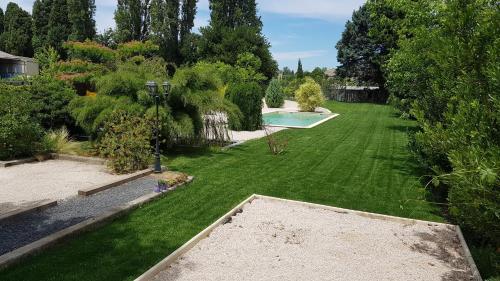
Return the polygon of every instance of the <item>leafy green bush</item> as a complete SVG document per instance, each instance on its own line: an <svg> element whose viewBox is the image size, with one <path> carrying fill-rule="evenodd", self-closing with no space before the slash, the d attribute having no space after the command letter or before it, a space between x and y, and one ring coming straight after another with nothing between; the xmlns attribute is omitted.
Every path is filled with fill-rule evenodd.
<svg viewBox="0 0 500 281"><path fill-rule="evenodd" d="M0 160L5 160L27 156L31 156L40 140L42 134L42 130L40 126L30 115L33 108L30 95L27 87L21 87L0 85Z"/></svg>
<svg viewBox="0 0 500 281"><path fill-rule="evenodd" d="M99 95L96 97L77 97L73 99L69 106L70 112L76 123L76 125L80 127L94 139L98 139L106 122L112 118L112 112L119 110L129 112L134 112L141 115L145 110L142 106L134 102L130 99L126 97L121 97L117 98Z"/></svg>
<svg viewBox="0 0 500 281"><path fill-rule="evenodd" d="M112 113L112 118L105 124L104 131L104 135L99 145L100 155L108 159L108 167L118 174L129 173L147 168L151 160L152 154L151 146L152 132L152 124L147 120L140 116L119 110Z"/></svg>
<svg viewBox="0 0 500 281"><path fill-rule="evenodd" d="M33 110L32 115L43 127L48 129L53 128L58 128L65 125L71 125L72 121L69 113L68 106L70 102L76 95L75 91L68 85L64 82L60 81L49 75L40 75L33 78L30 88L31 96L31 101L33 104Z"/></svg>
<svg viewBox="0 0 500 281"><path fill-rule="evenodd" d="M280 81L273 79L270 83L266 91L266 95L265 98L267 106L271 108L279 108L283 106L284 104L284 96Z"/></svg>
<svg viewBox="0 0 500 281"><path fill-rule="evenodd" d="M306 78L305 83L301 85L295 94L295 99L298 103L301 110L303 111L314 112L317 106L321 106L324 102L324 98L322 90L320 85L310 78Z"/></svg>
<svg viewBox="0 0 500 281"><path fill-rule="evenodd" d="M69 41L64 43L63 47L67 50L69 59L77 59L89 61L95 63L109 63L115 60L115 51L96 42L87 40L88 41L83 42Z"/></svg>
<svg viewBox="0 0 500 281"><path fill-rule="evenodd" d="M243 114L243 118L241 124L241 129L248 131L253 131L261 129L262 125L262 109L263 105L262 98L262 88L258 84L254 82L246 83L233 84L229 85L226 95L227 99L239 107L239 108Z"/></svg>

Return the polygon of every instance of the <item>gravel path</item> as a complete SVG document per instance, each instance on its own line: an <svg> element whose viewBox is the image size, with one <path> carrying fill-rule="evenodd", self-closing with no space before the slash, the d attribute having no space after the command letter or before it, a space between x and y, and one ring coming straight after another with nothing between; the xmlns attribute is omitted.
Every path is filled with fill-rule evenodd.
<svg viewBox="0 0 500 281"><path fill-rule="evenodd" d="M104 166L64 160L51 160L40 163L36 162L0 169L0 213L20 206L27 205L46 199L55 200L61 200L76 195L79 189L87 188L112 181L120 180L128 176L126 175L113 175L106 172Z"/></svg>
<svg viewBox="0 0 500 281"><path fill-rule="evenodd" d="M471 280L470 268L463 256L459 240L454 229L448 226L429 223L405 224L398 222L369 218L352 213L340 212L309 207L295 203L271 201L264 199L257 199L243 208L243 212L234 216L230 222L216 228L209 237L201 241L192 249L181 257L167 269L159 273L154 279L158 281L189 280L221 281L228 280L313 280L401 280L416 281Z"/></svg>
<svg viewBox="0 0 500 281"><path fill-rule="evenodd" d="M114 207L131 201L152 192L156 181L151 177L145 177L87 197L74 196L58 202L58 205L40 212L31 213L5 220L0 222L0 255L33 242L53 233L100 214Z"/></svg>

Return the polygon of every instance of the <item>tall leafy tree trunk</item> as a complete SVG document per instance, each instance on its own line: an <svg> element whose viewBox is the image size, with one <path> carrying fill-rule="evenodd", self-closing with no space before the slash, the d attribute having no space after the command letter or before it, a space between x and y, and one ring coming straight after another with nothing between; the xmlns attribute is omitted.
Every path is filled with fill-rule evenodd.
<svg viewBox="0 0 500 281"><path fill-rule="evenodd" d="M160 47L160 51L163 57L166 61L177 65L181 63L181 59L179 49L179 29L180 5L179 0L151 0L151 26L152 38Z"/></svg>
<svg viewBox="0 0 500 281"><path fill-rule="evenodd" d="M94 17L96 8L95 4L95 0L68 0L69 19L71 26L71 33L69 37L70 40L81 41L88 39L93 39L96 34L96 30Z"/></svg>
<svg viewBox="0 0 500 281"><path fill-rule="evenodd" d="M191 31L194 26L194 21L197 10L196 8L197 0L182 0L182 10L181 14L180 31L180 41L182 46L186 38L191 32Z"/></svg>
<svg viewBox="0 0 500 281"><path fill-rule="evenodd" d="M71 32L71 25L69 21L68 14L68 6L66 0L53 0L52 5L51 11L49 17L48 23L47 44L55 48L60 54L64 54L64 51L62 47L63 42L67 41Z"/></svg>
<svg viewBox="0 0 500 281"><path fill-rule="evenodd" d="M1 44L0 49L11 54L23 56L33 56L32 41L31 42L32 34L32 19L29 13L20 8L17 4L11 2L7 6L4 17L4 31L0 36L0 42Z"/></svg>
<svg viewBox="0 0 500 281"><path fill-rule="evenodd" d="M118 39L119 42L125 42L133 40L143 41L148 39L149 35L150 15L150 0L118 0L117 10L115 12L115 17Z"/></svg>

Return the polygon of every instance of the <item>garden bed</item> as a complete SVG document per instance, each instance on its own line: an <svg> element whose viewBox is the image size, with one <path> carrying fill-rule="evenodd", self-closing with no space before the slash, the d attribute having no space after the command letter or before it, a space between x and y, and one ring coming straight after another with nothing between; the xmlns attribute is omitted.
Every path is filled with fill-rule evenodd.
<svg viewBox="0 0 500 281"><path fill-rule="evenodd" d="M170 256L138 279L142 280L481 280L470 257L457 226L422 221L418 221L291 201L255 196L246 204L240 206Z"/></svg>

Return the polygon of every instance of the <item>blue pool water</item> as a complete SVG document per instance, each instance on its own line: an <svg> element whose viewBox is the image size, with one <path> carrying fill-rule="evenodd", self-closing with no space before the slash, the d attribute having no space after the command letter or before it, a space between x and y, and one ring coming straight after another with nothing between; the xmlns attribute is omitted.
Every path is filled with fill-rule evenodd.
<svg viewBox="0 0 500 281"><path fill-rule="evenodd" d="M304 112L291 113L287 112L273 112L269 113L263 114L263 120L265 125L277 126L290 127L309 127L314 124L325 119L330 118L333 114L314 113Z"/></svg>

